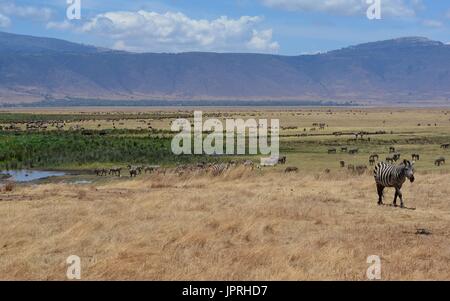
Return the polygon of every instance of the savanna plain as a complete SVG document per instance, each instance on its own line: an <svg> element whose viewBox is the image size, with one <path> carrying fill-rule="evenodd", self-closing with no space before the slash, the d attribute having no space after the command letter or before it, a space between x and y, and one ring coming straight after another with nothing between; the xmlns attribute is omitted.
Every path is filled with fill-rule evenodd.
<svg viewBox="0 0 450 301"><path fill-rule="evenodd" d="M366 280L367 258L374 254L381 258L382 280L450 280L450 168L446 163L436 164L436 158L450 158L450 110L444 108L202 108L204 118L280 119L280 151L287 161L274 167L258 167L260 156L225 157L219 156L175 156L170 152L171 122L179 117L193 119L193 108L91 108L3 109L0 113L0 170L57 170L66 172L65 176L20 183L6 178L1 180L0 209L0 279L66 279L67 257L74 254L81 257L81 279L204 280ZM401 156L396 165L418 153L421 158L415 160L416 182L404 184L403 191L406 208L377 205L377 193L369 157L376 153L381 161L396 154ZM213 174L197 166L219 162L239 162L252 159L254 166L235 163L219 174ZM159 166L130 178L129 166ZM95 174L97 170L122 168L121 174ZM392 204L394 190L386 189L384 203Z"/></svg>

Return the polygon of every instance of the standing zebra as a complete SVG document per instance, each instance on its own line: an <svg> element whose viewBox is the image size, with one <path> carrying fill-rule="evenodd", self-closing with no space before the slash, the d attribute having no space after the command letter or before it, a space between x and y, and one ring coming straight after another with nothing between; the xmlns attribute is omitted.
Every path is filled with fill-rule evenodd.
<svg viewBox="0 0 450 301"><path fill-rule="evenodd" d="M399 196L401 203L402 209L404 206L401 189L403 185L407 178L408 178L412 184L415 180L414 175L414 163L407 160L404 160L402 164L398 165L388 164L390 163L381 162L377 164L374 170L374 176L377 187L377 190L379 198L378 205L383 205L383 192L386 187L391 187L395 188L395 195L393 205L396 206L397 198Z"/></svg>
<svg viewBox="0 0 450 301"><path fill-rule="evenodd" d="M222 174L222 173L228 169L229 165L224 163L219 163L221 164L213 164L209 169L212 175L214 176L218 176Z"/></svg>

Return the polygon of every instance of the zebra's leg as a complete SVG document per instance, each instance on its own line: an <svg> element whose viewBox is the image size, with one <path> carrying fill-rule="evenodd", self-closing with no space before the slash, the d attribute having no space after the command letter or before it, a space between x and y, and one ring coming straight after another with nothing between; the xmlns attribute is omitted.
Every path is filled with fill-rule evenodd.
<svg viewBox="0 0 450 301"><path fill-rule="evenodd" d="M378 205L383 205L383 196L384 186L379 184L377 184L377 190L379 198Z"/></svg>
<svg viewBox="0 0 450 301"><path fill-rule="evenodd" d="M398 191L396 187L395 194L393 204L396 208L397 206L397 199L399 195L398 196Z"/></svg>
<svg viewBox="0 0 450 301"><path fill-rule="evenodd" d="M400 199L400 203L401 201L400 206L402 208L404 208L404 203L403 201L401 189L399 188L400 189L396 189L396 193Z"/></svg>

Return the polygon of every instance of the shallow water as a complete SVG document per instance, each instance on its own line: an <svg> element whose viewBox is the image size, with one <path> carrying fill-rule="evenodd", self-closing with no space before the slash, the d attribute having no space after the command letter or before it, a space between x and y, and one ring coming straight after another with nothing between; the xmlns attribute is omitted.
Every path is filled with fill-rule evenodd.
<svg viewBox="0 0 450 301"><path fill-rule="evenodd" d="M63 176L66 174L63 172L48 171L30 170L17 170L13 171L1 171L2 174L8 174L12 176L7 180L13 180L17 182L29 182L33 181L47 178L52 177L58 177Z"/></svg>

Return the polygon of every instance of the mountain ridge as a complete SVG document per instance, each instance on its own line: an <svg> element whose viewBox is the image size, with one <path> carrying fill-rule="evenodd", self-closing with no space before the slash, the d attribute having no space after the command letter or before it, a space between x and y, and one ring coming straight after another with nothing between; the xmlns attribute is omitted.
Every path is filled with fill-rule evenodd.
<svg viewBox="0 0 450 301"><path fill-rule="evenodd" d="M287 56L268 54L199 52L171 53L134 53L101 48L59 40L4 33L0 33L0 104L17 104L56 100L60 101L78 99L96 102L107 101L220 101L225 102L246 101L271 101L275 102L292 101L351 103L375 105L398 104L450 104L450 46L438 41L433 41L423 37L407 37L361 44L314 55Z"/></svg>

